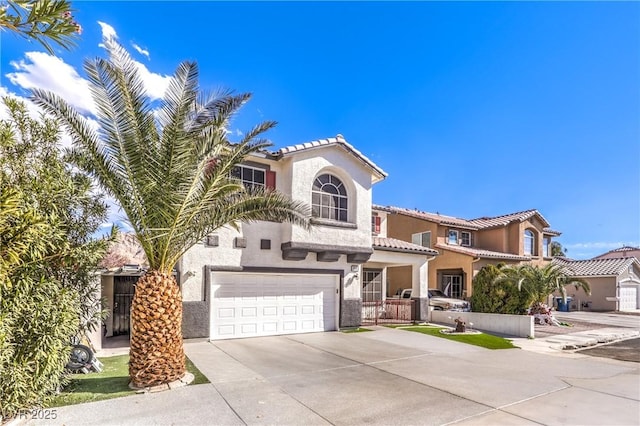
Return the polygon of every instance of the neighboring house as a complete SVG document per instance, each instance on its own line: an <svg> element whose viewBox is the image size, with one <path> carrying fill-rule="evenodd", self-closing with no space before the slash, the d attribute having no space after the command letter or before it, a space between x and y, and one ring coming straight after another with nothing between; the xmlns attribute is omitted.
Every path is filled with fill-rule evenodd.
<svg viewBox="0 0 640 426"><path fill-rule="evenodd" d="M380 230L386 228L385 220L372 221L372 186L387 176L385 172L339 136L293 146L253 156L234 172L245 184L274 188L311 207L313 226L309 231L293 224L270 222L240 223L238 229L225 227L208 236L185 254L175 267L183 298L183 331L185 338L200 337L219 339L336 330L342 327L356 327L361 324L363 299L384 298L387 271L401 265L412 271L407 283L417 301L414 314L417 319L428 319L427 263L437 252L429 248L388 238ZM119 270L110 278L103 277L103 293L116 311L128 303L117 298L131 298L133 284L142 271ZM124 318L122 329L114 322L107 326L109 335L127 331L128 323ZM378 224L378 236L371 236Z"/></svg>
<svg viewBox="0 0 640 426"><path fill-rule="evenodd" d="M635 311L640 309L640 261L635 257L602 258L598 258L587 260L573 260L565 258L554 258L553 263L563 266L565 271L569 276L583 279L589 283L591 290L591 295L587 295L583 290L576 290L571 286L567 286L567 295L573 298L569 306L573 310L614 311Z"/></svg>
<svg viewBox="0 0 640 426"><path fill-rule="evenodd" d="M538 265L542 265L551 261L551 246L552 238L561 234L549 228L549 222L536 210L530 210L494 217L485 217L469 220L443 215L396 207L374 206L374 214L385 214L387 218L387 235L400 240L407 241L437 250L439 254L429 265L428 281L430 288L436 288L455 298L468 299L472 294L472 279L483 266L496 263L515 264L526 262ZM407 268L394 268L387 276L388 295L392 295L399 289L406 288L410 282L411 274Z"/></svg>
<svg viewBox="0 0 640 426"><path fill-rule="evenodd" d="M640 260L640 248L638 247L626 246L622 246L622 247L612 250L600 255L593 258L594 259L617 258L621 258L634 257Z"/></svg>

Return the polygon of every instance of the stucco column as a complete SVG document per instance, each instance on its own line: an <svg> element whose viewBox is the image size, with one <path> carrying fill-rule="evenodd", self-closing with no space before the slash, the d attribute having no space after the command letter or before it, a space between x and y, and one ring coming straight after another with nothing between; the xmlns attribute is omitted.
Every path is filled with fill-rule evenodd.
<svg viewBox="0 0 640 426"><path fill-rule="evenodd" d="M413 318L414 321L429 321L428 285L428 261L426 257L419 263L412 265L412 300L414 301Z"/></svg>

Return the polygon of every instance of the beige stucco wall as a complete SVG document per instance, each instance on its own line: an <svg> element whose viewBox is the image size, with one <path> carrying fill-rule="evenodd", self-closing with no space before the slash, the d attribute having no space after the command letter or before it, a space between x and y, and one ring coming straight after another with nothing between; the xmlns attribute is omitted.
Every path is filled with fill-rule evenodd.
<svg viewBox="0 0 640 426"><path fill-rule="evenodd" d="M600 277L581 277L589 283L591 290L591 295L587 295L582 289L576 291L573 286L568 286L566 289L568 296L574 297L574 301L577 309L583 310L604 311L614 311L620 308L616 301L608 301L607 298L620 297L619 287L624 286L640 286L640 267L633 265L632 271L626 270L621 272L618 276ZM588 307L583 307L581 302L590 302Z"/></svg>
<svg viewBox="0 0 640 426"><path fill-rule="evenodd" d="M595 277L583 278L589 283L591 290L591 295L587 295L582 289L576 291L575 286L566 286L566 295L573 298L571 309L573 310L575 304L575 309L583 310L602 311L616 311L616 301L606 301L606 297L616 297L616 277ZM589 307L583 307L581 303L589 302Z"/></svg>
<svg viewBox="0 0 640 426"><path fill-rule="evenodd" d="M491 229L479 231L476 231L476 247L482 247L483 249L500 252L507 252L507 248L509 243L507 239L507 234L504 228L494 228L496 229Z"/></svg>
<svg viewBox="0 0 640 426"><path fill-rule="evenodd" d="M404 241L411 242L413 234L431 231L432 248L434 248L437 238L444 243L444 230L439 230L437 224L408 216L397 214L386 214L384 220L386 231L386 236ZM411 267L394 267L387 270L387 296L393 296L399 288L404 289L411 287L413 273ZM435 288L435 271L442 256L442 251L438 250L441 254L429 262L427 284L429 288Z"/></svg>

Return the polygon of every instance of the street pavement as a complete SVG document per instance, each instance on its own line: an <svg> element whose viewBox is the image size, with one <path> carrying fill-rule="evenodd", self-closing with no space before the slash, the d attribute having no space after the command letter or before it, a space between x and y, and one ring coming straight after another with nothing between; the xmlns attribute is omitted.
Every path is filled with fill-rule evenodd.
<svg viewBox="0 0 640 426"><path fill-rule="evenodd" d="M233 425L237 424L306 425L334 424L339 425L379 424L390 425L540 425L640 425L640 364L587 356L577 352L557 351L553 354L521 349L491 350L403 330L375 326L373 332L349 333L333 332L207 342L189 342L184 345L187 355L210 380L211 384L193 385L175 390L58 408L55 421L33 420L26 424L105 425L175 425L190 424Z"/></svg>

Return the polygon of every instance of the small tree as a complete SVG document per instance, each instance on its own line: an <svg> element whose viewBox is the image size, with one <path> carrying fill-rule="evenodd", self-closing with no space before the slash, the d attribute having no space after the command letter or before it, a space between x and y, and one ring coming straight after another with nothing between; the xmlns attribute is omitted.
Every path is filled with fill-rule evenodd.
<svg viewBox="0 0 640 426"><path fill-rule="evenodd" d="M43 404L62 383L64 367L69 358L70 338L82 328L99 325L100 312L94 296L98 284L92 274L105 250L106 241L91 241L91 236L105 217L106 207L98 195L92 193L89 179L66 166L59 144L60 129L54 120L35 120L29 116L23 103L5 97L4 102L9 111L10 119L0 121L0 411L3 419L15 415L18 410Z"/></svg>
<svg viewBox="0 0 640 426"><path fill-rule="evenodd" d="M551 263L541 267L528 264L505 267L502 271L502 275L495 280L498 282L508 282L516 285L518 289L526 294L528 299L529 305L545 303L549 295L553 293L560 293L565 303L566 301L566 287L572 285L577 289L582 288L588 294L590 294L590 286L585 280L568 276L561 266Z"/></svg>
<svg viewBox="0 0 640 426"><path fill-rule="evenodd" d="M504 274L505 264L499 264L497 265L487 265L480 270L473 280L473 294L470 301L474 311L478 312L508 314L524 314L529 305L528 301L524 294L518 290L517 286L506 280L499 280Z"/></svg>
<svg viewBox="0 0 640 426"><path fill-rule="evenodd" d="M551 244L551 256L565 256L567 252L567 248L563 248L562 244L554 240Z"/></svg>
<svg viewBox="0 0 640 426"><path fill-rule="evenodd" d="M75 39L82 31L81 26L73 19L72 12L69 2L65 0L6 0L0 8L0 30L8 30L22 37L40 42L50 54L54 54L50 41L66 49L70 48L75 45Z"/></svg>

